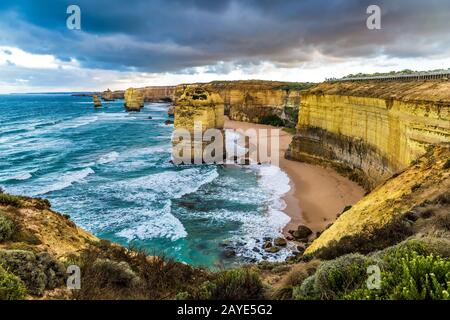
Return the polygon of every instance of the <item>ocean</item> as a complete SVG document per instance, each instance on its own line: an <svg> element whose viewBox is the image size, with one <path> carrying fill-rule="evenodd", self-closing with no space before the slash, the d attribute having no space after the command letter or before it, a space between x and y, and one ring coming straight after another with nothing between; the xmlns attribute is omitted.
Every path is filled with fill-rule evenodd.
<svg viewBox="0 0 450 320"><path fill-rule="evenodd" d="M289 190L289 177L277 167L271 166L206 165L176 166L171 163L171 136L174 125L165 125L168 103L147 103L140 113L129 113L124 110L123 101L103 102L103 108L94 109L91 97L81 97L68 94L28 94L24 95L0 95L0 186L9 193L50 199L54 210L67 214L81 227L100 237L125 245L145 249L150 254L164 255L189 264L214 269L225 268L239 264L264 260L281 261L292 253L286 248L275 254L267 254L262 250L263 238L281 236L281 230L290 219L283 211L285 205L281 197ZM227 133L227 144L233 144L235 138L232 133Z"/></svg>

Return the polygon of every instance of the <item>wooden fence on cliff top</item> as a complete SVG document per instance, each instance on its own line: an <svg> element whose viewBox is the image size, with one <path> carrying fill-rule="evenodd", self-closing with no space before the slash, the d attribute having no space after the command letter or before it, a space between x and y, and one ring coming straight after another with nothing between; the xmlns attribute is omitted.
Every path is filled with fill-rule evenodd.
<svg viewBox="0 0 450 320"><path fill-rule="evenodd" d="M387 81L391 80L406 81L430 80L439 79L443 79L447 80L450 79L450 70L445 71L435 72L421 72L410 74L397 75L379 76L360 77L356 77L337 79L334 78L325 80L328 82L334 82L355 81L366 81L370 80Z"/></svg>

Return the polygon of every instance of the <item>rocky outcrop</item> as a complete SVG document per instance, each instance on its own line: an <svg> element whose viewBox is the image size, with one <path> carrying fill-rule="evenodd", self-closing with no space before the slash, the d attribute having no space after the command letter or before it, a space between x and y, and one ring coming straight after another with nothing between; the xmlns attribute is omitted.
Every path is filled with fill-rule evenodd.
<svg viewBox="0 0 450 320"><path fill-rule="evenodd" d="M271 81L265 81L252 80L248 81L216 81L208 83L190 85L200 87L210 92L217 92L224 101L225 113L229 118L233 120L264 124L283 125L290 127L294 127L297 122L301 93L303 90L312 86L312 84L304 83L295 83ZM180 97L187 85L179 85L174 94L175 101Z"/></svg>
<svg viewBox="0 0 450 320"><path fill-rule="evenodd" d="M102 104L100 100L97 95L93 95L93 101L94 107L99 108L97 107L102 107Z"/></svg>
<svg viewBox="0 0 450 320"><path fill-rule="evenodd" d="M302 94L301 101L301 110L297 127L297 132L286 155L289 158L333 167L339 172L348 176L370 190L394 174L404 169L413 161L426 152L428 146L442 142L450 142L450 81L397 82L393 81L380 82L370 81L363 82L323 83Z"/></svg>
<svg viewBox="0 0 450 320"><path fill-rule="evenodd" d="M107 89L107 90L103 92L101 96L103 101L113 101L115 100L113 92L109 89Z"/></svg>
<svg viewBox="0 0 450 320"><path fill-rule="evenodd" d="M224 124L224 105L220 95L214 92L210 92L198 86L187 86L182 95L177 100L175 109L174 130L175 128L173 145L174 143L173 154L174 158L182 156L185 156L185 163L203 162L203 153L206 146L210 141L203 140L203 134L209 129L216 129L223 130ZM190 139L180 141L176 131L182 129L190 134ZM184 155L178 153L181 148L187 148L190 152L190 156ZM195 135L196 132L201 133L200 138ZM224 141L222 140L222 145L224 148ZM222 138L225 136L222 131Z"/></svg>
<svg viewBox="0 0 450 320"><path fill-rule="evenodd" d="M141 91L137 89L131 88L130 88L125 91L124 99L125 97L125 104L124 102L125 108L129 111L140 111L140 109L144 107L144 97Z"/></svg>
<svg viewBox="0 0 450 320"><path fill-rule="evenodd" d="M0 241L0 249L18 249L17 243L21 244L20 249L25 250L30 250L36 252L47 252L59 258L68 256L76 253L99 241L95 236L76 226L67 215L63 215L51 209L50 204L47 200L8 195L0 193L0 197L4 200L0 202L0 217L5 217L13 222L15 231L10 239L6 241ZM4 201L7 197L8 202Z"/></svg>

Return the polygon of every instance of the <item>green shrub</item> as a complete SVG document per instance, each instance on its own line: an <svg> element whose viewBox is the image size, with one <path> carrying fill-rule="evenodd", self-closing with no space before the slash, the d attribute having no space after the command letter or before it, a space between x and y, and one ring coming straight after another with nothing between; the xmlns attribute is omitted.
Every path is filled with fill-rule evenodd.
<svg viewBox="0 0 450 320"><path fill-rule="evenodd" d="M200 289L201 293L199 298L217 300L238 300L259 299L263 297L263 286L258 274L254 271L247 269L242 268L226 271L218 274L217 278L212 281L205 282Z"/></svg>
<svg viewBox="0 0 450 320"><path fill-rule="evenodd" d="M299 286L294 287L293 292L293 298L297 300L315 300L320 299L321 295L320 293L317 289L315 284L316 282L316 276L314 275L305 279L301 285Z"/></svg>
<svg viewBox="0 0 450 320"><path fill-rule="evenodd" d="M30 251L18 250L0 250L0 265L7 270L20 278L25 284L29 293L33 295L40 296L43 294L45 289L52 289L62 284L65 276L64 266L47 253L35 253Z"/></svg>
<svg viewBox="0 0 450 320"><path fill-rule="evenodd" d="M21 300L25 298L26 294L26 290L25 286L21 280L21 279L9 272L0 267L0 300Z"/></svg>
<svg viewBox="0 0 450 320"><path fill-rule="evenodd" d="M112 261L108 259L98 259L93 265L94 272L98 274L97 281L103 282L104 285L110 284L127 288L131 288L136 286L140 283L140 279L130 267L128 263L123 261L121 262Z"/></svg>
<svg viewBox="0 0 450 320"><path fill-rule="evenodd" d="M450 259L432 255L421 255L413 251L406 253L403 250L402 253L398 252L387 259L389 262L389 268L381 273L381 290L375 290L361 289L350 294L345 298L354 299L373 299L406 300L421 300L425 299L442 300L450 300Z"/></svg>
<svg viewBox="0 0 450 320"><path fill-rule="evenodd" d="M0 193L0 205L5 206L10 206L17 207L17 208L21 206L21 202L20 197L7 194L3 193Z"/></svg>
<svg viewBox="0 0 450 320"><path fill-rule="evenodd" d="M0 243L9 240L13 234L15 229L15 223L7 216L0 211Z"/></svg>
<svg viewBox="0 0 450 320"><path fill-rule="evenodd" d="M362 286L367 278L367 266L369 265L368 260L365 256L358 254L349 254L324 263L319 267L315 275L315 289L319 292L322 299L336 299Z"/></svg>
<svg viewBox="0 0 450 320"><path fill-rule="evenodd" d="M440 256L446 258L450 258L450 240L445 238L425 237L421 238L415 239L410 239L402 242L394 246L387 248L382 251L378 252L373 255L376 258L384 260L388 263L394 259L401 259L405 255L409 254L413 251L421 255L431 255Z"/></svg>

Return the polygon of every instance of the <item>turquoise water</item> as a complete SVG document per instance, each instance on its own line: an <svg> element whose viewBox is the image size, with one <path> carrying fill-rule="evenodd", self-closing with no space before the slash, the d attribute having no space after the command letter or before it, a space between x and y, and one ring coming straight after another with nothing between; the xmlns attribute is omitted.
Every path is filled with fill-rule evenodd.
<svg viewBox="0 0 450 320"><path fill-rule="evenodd" d="M286 249L275 255L268 255L259 250L263 237L276 237L289 218L282 211L284 204L280 198L289 188L289 181L286 175L276 167L264 166L176 166L170 163L172 125L164 125L167 115L168 104L154 103L146 105L140 114L124 112L123 101L103 102L103 108L95 110L89 97L76 97L66 94L43 94L39 95L0 95L0 186L10 193L46 198L50 200L54 209L70 215L77 224L99 236L127 245L131 244L145 249L152 254L162 254L190 264L218 268L261 259L283 260L290 252ZM236 257L224 257L230 248L236 251ZM227 144L233 143L233 135L228 133Z"/></svg>

